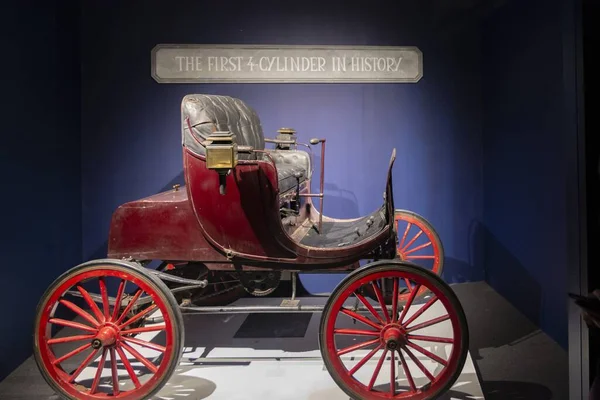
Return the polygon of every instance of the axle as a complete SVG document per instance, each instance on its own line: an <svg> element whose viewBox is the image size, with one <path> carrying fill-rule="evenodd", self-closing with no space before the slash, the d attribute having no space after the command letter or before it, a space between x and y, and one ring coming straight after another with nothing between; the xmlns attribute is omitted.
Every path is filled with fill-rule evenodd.
<svg viewBox="0 0 600 400"><path fill-rule="evenodd" d="M309 313L322 312L326 306L318 305L297 305L295 306L206 306L202 307L186 306L180 307L181 311L190 314L234 314L257 313ZM365 307L351 307L350 310L360 313L369 313L370 311ZM382 310L380 306L374 306L373 308L378 311ZM386 308L391 312L391 306Z"/></svg>

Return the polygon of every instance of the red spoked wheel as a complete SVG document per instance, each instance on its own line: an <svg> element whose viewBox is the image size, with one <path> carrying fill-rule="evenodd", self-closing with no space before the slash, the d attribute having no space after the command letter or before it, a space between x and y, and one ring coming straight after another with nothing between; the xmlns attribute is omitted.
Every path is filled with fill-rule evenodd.
<svg viewBox="0 0 600 400"><path fill-rule="evenodd" d="M395 229L398 235L397 258L420 266L440 276L442 275L444 263L444 249L438 234L430 223L423 217L411 211L397 209L394 214L395 224ZM392 280L385 280L385 284L381 287L384 300L388 306L392 304ZM398 301L403 302L409 298L410 294L410 288L406 287L400 289ZM365 287L364 291L372 300L377 300L375 294L370 287ZM417 295L421 296L426 292L423 287Z"/></svg>
<svg viewBox="0 0 600 400"><path fill-rule="evenodd" d="M99 260L82 264L66 272L49 287L39 303L35 322L34 341L34 355L38 366L44 378L55 391L67 399L145 399L151 397L164 385L178 365L184 340L182 315L172 294L163 282L138 265L124 261L110 260Z"/></svg>
<svg viewBox="0 0 600 400"><path fill-rule="evenodd" d="M406 399L415 400L434 399L449 390L461 373L468 353L468 328L462 307L451 288L436 274L415 265L397 260L383 260L364 266L346 277L333 292L323 312L319 335L321 352L327 369L338 386L353 399ZM399 299L399 293L403 286L412 288L406 302L393 301L391 307L384 303L380 284L383 279L392 280L394 299ZM377 295L378 301L372 302L361 294L364 286L370 286ZM418 298L421 287L427 291L427 295Z"/></svg>
<svg viewBox="0 0 600 400"><path fill-rule="evenodd" d="M431 224L423 217L413 212L404 210L395 210L394 216L398 238L397 256L402 260L407 261L423 267L441 276L443 270L444 256L444 250L439 236Z"/></svg>

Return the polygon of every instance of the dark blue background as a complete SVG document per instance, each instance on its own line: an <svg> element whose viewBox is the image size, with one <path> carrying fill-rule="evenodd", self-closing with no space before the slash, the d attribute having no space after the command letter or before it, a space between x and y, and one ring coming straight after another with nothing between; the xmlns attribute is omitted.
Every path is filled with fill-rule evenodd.
<svg viewBox="0 0 600 400"><path fill-rule="evenodd" d="M131 3L115 12L113 8L89 3L84 8L82 23L82 67L83 253L86 259L104 254L111 213L119 204L169 188L175 180L181 180L180 101L187 93L217 93L241 98L258 111L267 137L274 137L279 126L296 127L302 142L319 135L327 138L325 213L334 217L358 217L381 206L386 169L393 146L399 151L394 173L396 207L413 210L430 220L441 236L448 256L446 278L450 281L481 280L483 276L482 258L475 259L470 251L470 235L473 222L483 218L481 55L483 47L477 19L444 19L427 7L416 8L416 2L395 3L376 1L369 6L351 7L341 2L259 2L233 11L217 2L182 2L176 7L165 7L164 2L146 1L143 8ZM159 43L349 44L362 45L416 45L424 53L424 78L417 84L159 84L149 76L150 50ZM312 292L331 291L339 276L312 276L304 281Z"/></svg>
<svg viewBox="0 0 600 400"><path fill-rule="evenodd" d="M58 5L53 2L16 1L3 3L0 13L4 56L0 64L2 78L0 117L2 124L0 150L0 181L2 185L0 249L2 256L2 274L0 278L0 306L2 317L0 324L0 380L31 354L33 342L33 323L36 305L46 288L62 273L81 261L81 206L80 91L78 18L78 8L65 3Z"/></svg>
<svg viewBox="0 0 600 400"><path fill-rule="evenodd" d="M484 31L483 97L484 101L483 130L484 224L479 228L484 245L486 281L540 327L566 348L567 344L567 288L568 268L578 261L575 236L570 235L573 224L577 224L578 212L571 204L577 204L576 131L568 125L565 104L576 100L568 97L565 91L560 10L536 1L513 2L487 20Z"/></svg>
<svg viewBox="0 0 600 400"><path fill-rule="evenodd" d="M576 178L569 163L575 132L564 126L560 2L524 1L503 2L373 1L359 7L339 1L247 2L237 8L226 2L182 1L174 3L147 0L105 5L86 1L78 18L76 9L12 7L16 18L9 18L13 50L20 62L8 63L15 80L6 85L8 147L3 146L1 162L5 187L16 194L4 200L9 207L5 228L8 278L2 278L0 300L21 305L9 311L13 326L0 334L0 353L8 355L0 365L1 378L29 353L35 304L51 280L80 260L104 257L111 214L119 204L158 192L183 181L179 123L180 98L189 93L214 93L240 97L259 112L266 136L273 137L280 126L296 127L302 140L321 135L327 138L325 213L334 217L357 217L381 205L386 166L393 146L399 151L394 173L396 206L423 214L436 228L446 248L445 280L452 282L487 280L564 347L567 339L565 285L569 248L565 235L577 212L567 208L565 181ZM418 46L424 54L424 77L418 84L158 84L150 77L150 51L157 43L200 43L401 45ZM331 291L339 276L308 276L303 282L314 291ZM14 297L27 286L27 296Z"/></svg>

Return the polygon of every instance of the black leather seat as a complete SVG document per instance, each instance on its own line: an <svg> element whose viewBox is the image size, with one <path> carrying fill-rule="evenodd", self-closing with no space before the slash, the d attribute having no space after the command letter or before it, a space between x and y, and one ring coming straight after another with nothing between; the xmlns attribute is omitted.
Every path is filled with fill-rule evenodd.
<svg viewBox="0 0 600 400"><path fill-rule="evenodd" d="M265 144L263 132L259 117L253 109L240 100L228 96L193 94L184 97L181 104L182 130L182 137L183 145L198 155L205 155L205 149L201 144L213 131L228 131L232 132L238 145L251 146L255 149L264 150ZM310 178L311 165L308 153L300 150L268 150L271 157L277 169L280 193L293 189L297 184L299 178L301 183ZM263 154L259 153L244 154L240 153L238 159L266 159ZM191 133L188 125L188 120L192 129Z"/></svg>

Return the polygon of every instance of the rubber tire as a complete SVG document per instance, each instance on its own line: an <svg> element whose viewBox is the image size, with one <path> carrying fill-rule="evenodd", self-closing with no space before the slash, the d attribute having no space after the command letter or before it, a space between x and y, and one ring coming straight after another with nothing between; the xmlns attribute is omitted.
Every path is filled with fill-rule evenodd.
<svg viewBox="0 0 600 400"><path fill-rule="evenodd" d="M39 355L38 338L37 334L43 307L48 299L55 290L64 281L72 275L101 267L115 267L127 270L132 275L134 275L156 289L158 295L163 297L163 301L169 305L172 312L171 318L177 328L174 337L174 354L163 378L144 398L150 398L160 390L170 378L179 364L181 357L185 340L185 335L183 317L178 305L173 295L163 281L151 274L144 268L138 264L122 260L108 259L100 259L86 262L75 267L65 272L48 287L41 298L36 309L36 315L34 324L33 347L33 352L36 363L41 374L48 384L61 398L71 400L79 400L63 392L61 387L48 375Z"/></svg>
<svg viewBox="0 0 600 400"><path fill-rule="evenodd" d="M427 398L432 400L447 392L454 384L462 372L468 354L469 346L469 334L467 320L462 306L452 288L437 275L430 271L417 265L405 261L395 260L381 260L366 265L354 271L338 284L329 298L322 313L319 330L319 345L322 357L329 374L336 383L351 399L358 400L370 400L365 398L360 398L359 395L346 386L345 382L338 377L329 357L329 354L326 349L325 340L327 323L331 313L331 308L334 303L336 298L349 286L355 281L373 273L385 271L391 269L396 269L402 271L408 271L414 274L418 274L427 279L440 289L448 298L454 309L457 315L463 334L461 338L462 351L459 356L458 367L454 372L452 378L439 390L431 395Z"/></svg>

